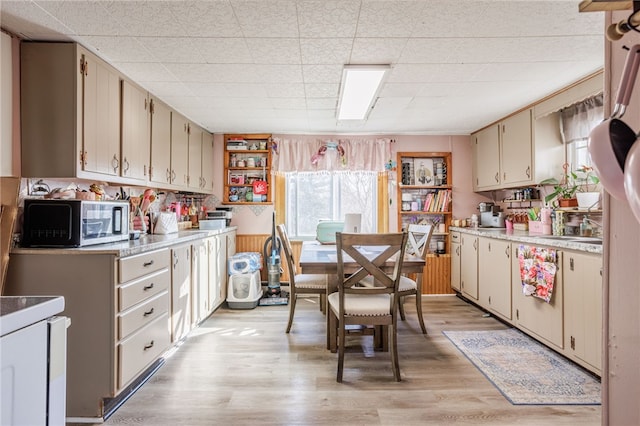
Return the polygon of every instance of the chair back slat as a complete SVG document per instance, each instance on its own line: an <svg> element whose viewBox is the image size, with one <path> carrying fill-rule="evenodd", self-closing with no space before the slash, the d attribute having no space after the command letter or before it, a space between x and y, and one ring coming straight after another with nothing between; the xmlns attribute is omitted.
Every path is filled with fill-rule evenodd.
<svg viewBox="0 0 640 426"><path fill-rule="evenodd" d="M397 292L400 275L407 243L407 232L402 233L370 234L358 234L336 233L337 256L339 291L345 293L370 294L389 294ZM356 261L359 268L355 272L345 278L345 263ZM373 278L376 285L372 287L357 286L358 282L370 274ZM389 274L387 261L393 259L393 270Z"/></svg>
<svg viewBox="0 0 640 426"><path fill-rule="evenodd" d="M409 254L425 259L427 254L434 227L433 225L410 224L408 228L408 246L406 252Z"/></svg>
<svg viewBox="0 0 640 426"><path fill-rule="evenodd" d="M295 260L293 256L293 250L284 224L280 224L276 227L279 236L282 242L282 247L284 251L287 264L289 271L290 280L294 280L294 278L297 273L296 269Z"/></svg>

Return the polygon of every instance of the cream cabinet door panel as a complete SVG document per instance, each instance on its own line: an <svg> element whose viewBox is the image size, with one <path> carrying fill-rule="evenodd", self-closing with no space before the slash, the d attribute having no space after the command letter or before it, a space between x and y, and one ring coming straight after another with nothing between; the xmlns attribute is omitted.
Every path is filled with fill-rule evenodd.
<svg viewBox="0 0 640 426"><path fill-rule="evenodd" d="M477 253L478 247L478 237L467 235L462 235L461 242L461 290L464 295L476 301L478 300L478 257Z"/></svg>
<svg viewBox="0 0 640 426"><path fill-rule="evenodd" d="M493 125L476 133L473 140L474 158L474 190L485 190L499 187L501 182L500 177L500 156L499 129L499 125Z"/></svg>
<svg viewBox="0 0 640 426"><path fill-rule="evenodd" d="M123 110L122 119L122 156L121 173L122 177L137 179L145 182L148 178L148 171L150 159L149 113L149 99L146 91L137 88L127 81L123 79L122 84L122 106Z"/></svg>
<svg viewBox="0 0 640 426"><path fill-rule="evenodd" d="M501 181L503 187L519 184L528 184L533 183L533 169L532 158L533 154L532 133L532 110L528 109L507 118L501 124L501 167L502 176Z"/></svg>
<svg viewBox="0 0 640 426"><path fill-rule="evenodd" d="M157 100L152 98L151 101L151 162L150 181L162 185L165 187L171 183L171 110L167 105Z"/></svg>
<svg viewBox="0 0 640 426"><path fill-rule="evenodd" d="M188 138L188 175L187 180L188 188L193 191L199 191L202 187L202 142L203 130L199 127L191 123Z"/></svg>
<svg viewBox="0 0 640 426"><path fill-rule="evenodd" d="M188 141L189 123L187 119L179 113L172 111L171 116L171 185L178 188L187 188L188 170Z"/></svg>

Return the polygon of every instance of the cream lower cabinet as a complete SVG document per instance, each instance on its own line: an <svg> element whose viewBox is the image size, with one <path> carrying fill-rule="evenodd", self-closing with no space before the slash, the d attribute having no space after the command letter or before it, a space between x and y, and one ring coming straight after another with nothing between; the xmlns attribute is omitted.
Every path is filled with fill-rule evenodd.
<svg viewBox="0 0 640 426"><path fill-rule="evenodd" d="M557 267L554 289L550 303L536 297L523 295L518 257L518 250L519 244L513 243L512 248L512 298L514 318L514 324L555 349L562 351L564 347L564 333L563 320L564 298L563 271L562 263L563 251L557 251Z"/></svg>
<svg viewBox="0 0 640 426"><path fill-rule="evenodd" d="M451 249L451 288L457 292L461 292L461 233L453 231L450 233Z"/></svg>
<svg viewBox="0 0 640 426"><path fill-rule="evenodd" d="M510 321L512 317L511 277L511 243L507 241L481 237L478 237L478 274L479 302L481 306L506 320Z"/></svg>
<svg viewBox="0 0 640 426"><path fill-rule="evenodd" d="M192 326L191 315L192 310L191 297L191 244L186 243L171 248L172 265L171 280L171 328L172 342L175 342L185 337L190 331Z"/></svg>
<svg viewBox="0 0 640 426"><path fill-rule="evenodd" d="M215 309L224 302L226 294L226 273L227 251L227 240L226 235L222 234L208 238L209 258L209 305L211 310Z"/></svg>
<svg viewBox="0 0 640 426"><path fill-rule="evenodd" d="M461 239L461 256L460 260L461 264L460 274L461 276L461 291L463 295L477 301L478 299L478 257L477 253L478 249L478 237L467 234L462 234Z"/></svg>
<svg viewBox="0 0 640 426"><path fill-rule="evenodd" d="M602 256L565 252L563 260L565 301L564 305L565 313L565 348L569 356L581 364L586 363L595 368L600 373L602 366L602 341L603 337L602 310Z"/></svg>
<svg viewBox="0 0 640 426"><path fill-rule="evenodd" d="M192 279L191 283L192 299L192 323L196 325L206 318L210 314L208 290L209 284L209 268L208 245L207 240L199 240L191 245L192 255L192 271L191 275Z"/></svg>

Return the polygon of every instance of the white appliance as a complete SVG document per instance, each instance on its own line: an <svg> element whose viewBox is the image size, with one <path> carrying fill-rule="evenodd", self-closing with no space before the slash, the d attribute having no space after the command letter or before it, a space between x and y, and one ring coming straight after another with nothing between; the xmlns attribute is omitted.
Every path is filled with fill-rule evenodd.
<svg viewBox="0 0 640 426"><path fill-rule="evenodd" d="M56 426L65 424L66 419L66 341L67 331L70 321L68 317L54 316L64 310L64 297L42 297L2 296L0 300L0 391L1 398L0 417L0 425Z"/></svg>

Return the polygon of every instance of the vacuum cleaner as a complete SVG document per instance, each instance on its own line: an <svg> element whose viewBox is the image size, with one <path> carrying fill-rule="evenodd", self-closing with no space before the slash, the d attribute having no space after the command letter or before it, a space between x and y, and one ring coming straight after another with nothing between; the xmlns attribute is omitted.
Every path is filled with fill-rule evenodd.
<svg viewBox="0 0 640 426"><path fill-rule="evenodd" d="M263 256L268 276L267 289L264 296L259 303L263 305L288 304L288 293L281 290L280 281L280 277L282 272L281 263L281 255L282 242L276 233L275 213L274 211L272 222L272 235L266 239L263 249Z"/></svg>

